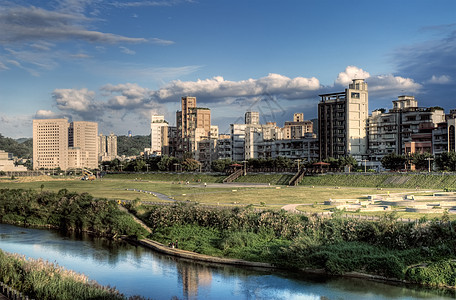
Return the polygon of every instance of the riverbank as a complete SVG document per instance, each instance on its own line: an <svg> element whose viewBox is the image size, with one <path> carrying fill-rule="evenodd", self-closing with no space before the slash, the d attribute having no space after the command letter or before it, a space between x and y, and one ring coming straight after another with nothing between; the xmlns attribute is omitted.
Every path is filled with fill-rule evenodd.
<svg viewBox="0 0 456 300"><path fill-rule="evenodd" d="M456 236L452 229L456 225L449 221L448 216L428 222L406 223L397 221L393 213L383 217L378 221L371 221L343 218L336 213L330 218L296 215L281 212L264 210L259 212L248 208L224 209L213 209L181 204L167 207L145 206L130 208L153 232L152 239L162 243L179 239L179 248L209 256L234 258L243 260L269 264L280 269L309 270L324 270L325 274L345 276L404 283L416 283L432 286L454 286L456 275L455 251ZM178 255L175 251L166 249L173 255ZM192 256L197 259L203 259L197 256Z"/></svg>
<svg viewBox="0 0 456 300"><path fill-rule="evenodd" d="M223 257L231 261L225 261L235 265L242 261L255 262L284 269L300 270L307 269L323 269L327 274L342 275L357 272L434 286L454 286L456 281L456 234L453 229L456 223L449 220L447 215L429 222L406 223L398 222L394 214L386 214L378 222L343 218L336 212L328 219L286 213L285 211L268 210L256 211L250 207L218 208L202 207L196 204L177 204L169 206L147 206L138 201L128 203L128 209L150 228L149 239L165 245L170 241L179 240L179 250L184 250L216 258ZM19 224L31 225L56 224L63 230L74 228L106 234L112 237L126 236L140 240L149 233L128 214L119 210L117 203L103 199L93 199L90 195L73 193L63 190L57 193L46 192L41 193L29 190L0 190L0 221L20 220ZM180 252L195 260L200 257L188 252ZM170 251L163 246L160 251Z"/></svg>
<svg viewBox="0 0 456 300"><path fill-rule="evenodd" d="M17 254L6 253L0 250L0 281L17 291L22 295L26 295L31 299L49 300L54 299L103 299L124 300L127 299L114 288L106 287L100 285L94 281L89 280L87 276L63 268L53 263L39 259L34 259L26 258ZM10 299L19 299L15 296ZM14 295L19 295L19 293L15 293Z"/></svg>

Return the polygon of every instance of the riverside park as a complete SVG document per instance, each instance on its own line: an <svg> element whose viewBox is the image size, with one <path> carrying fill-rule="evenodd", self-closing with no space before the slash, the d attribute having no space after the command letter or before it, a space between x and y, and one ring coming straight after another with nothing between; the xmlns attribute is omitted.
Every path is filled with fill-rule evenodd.
<svg viewBox="0 0 456 300"><path fill-rule="evenodd" d="M299 278L312 274L345 278L360 278L396 284L418 285L411 288L414 293L426 286L431 292L424 297L453 297L456 284L456 234L454 228L456 224L456 175L445 173L328 174L304 177L296 187L287 185L294 174L247 174L230 183L223 183L225 174L156 172L150 173L110 174L92 181L83 180L77 176L3 177L0 181L0 223L32 227L47 227L106 238L116 244L127 241L163 253L168 257L179 257L209 263L251 266L297 273ZM65 285L56 282L56 290L38 290L44 285L24 284L28 275L22 270L7 269L0 280L18 290L32 296L65 294L60 288ZM159 291L141 290L128 291L131 285L123 286L124 281L115 281L121 292L113 289L113 298L129 299L125 296L157 297ZM190 298L188 283L182 282L177 290L158 298L169 299L174 295ZM4 263L8 265L22 265L18 261ZM181 281L189 276L183 273L178 276ZM67 299L64 297L47 297L41 299ZM104 285L112 285L114 281L107 281ZM202 291L203 286L195 283Z"/></svg>
<svg viewBox="0 0 456 300"><path fill-rule="evenodd" d="M298 186L287 186L292 174L251 174L239 177L234 183L223 183L224 175L197 173L149 173L109 174L100 179L92 181L83 181L77 176L49 176L6 178L0 179L0 188L58 191L62 189L80 193L88 193L97 198L105 198L110 200L125 201L140 200L141 202L158 204L165 203L182 202L221 207L248 206L261 209L286 210L311 214L329 215L335 211L343 211L346 215L371 216L381 216L387 213L396 212L397 217L414 220L422 218L429 219L441 217L445 212L449 212L449 217L454 220L452 209L456 207L456 176L443 173L429 174L425 173L411 174L349 174L310 176L304 177Z"/></svg>

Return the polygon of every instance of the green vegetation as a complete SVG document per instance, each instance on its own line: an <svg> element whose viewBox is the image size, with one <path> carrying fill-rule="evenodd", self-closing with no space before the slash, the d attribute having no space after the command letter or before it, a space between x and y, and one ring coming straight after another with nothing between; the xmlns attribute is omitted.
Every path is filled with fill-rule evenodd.
<svg viewBox="0 0 456 300"><path fill-rule="evenodd" d="M345 186L358 187L396 188L408 188L431 189L437 189L441 190L445 188L456 188L456 176L443 173L441 175L425 174L383 174L367 175L363 174L339 175L330 175L332 174L317 176L305 176L300 184L301 185Z"/></svg>
<svg viewBox="0 0 456 300"><path fill-rule="evenodd" d="M48 262L42 260L26 259L22 256L4 253L0 249L0 281L30 297L30 298L46 300L51 299L73 300L74 299L127 299L113 288L109 288L101 286L95 282L91 281L84 275L63 269L63 268Z"/></svg>
<svg viewBox="0 0 456 300"><path fill-rule="evenodd" d="M63 189L58 192L46 192L38 193L37 191L16 189L17 190L3 189L0 192L0 222L5 223L26 226L49 226L63 230L82 231L91 232L100 235L112 237L123 235L127 235L133 237L141 237L146 235L147 233L141 226L136 223L130 215L119 210L116 202L103 199L96 200L90 195L86 193L80 194Z"/></svg>
<svg viewBox="0 0 456 300"><path fill-rule="evenodd" d="M271 263L279 267L295 269L323 269L330 274L343 274L347 272L356 271L438 286L445 285L455 285L456 271L456 234L454 230L455 222L450 222L447 216L427 222L407 223L397 222L395 214L386 214L377 222L342 218L336 213L332 218L326 219L289 214L282 211L255 211L250 208L214 209L203 208L197 205L154 206L150 207L131 205L130 209L138 214L153 230L152 238L166 244L177 239L181 248L209 255L229 257Z"/></svg>
<svg viewBox="0 0 456 300"><path fill-rule="evenodd" d="M9 153L11 153L15 156L21 158L29 158L29 160L32 156L33 150L33 143L32 139L25 139L24 141L20 142L17 141L11 138L3 137L1 133L0 134L0 150L3 150Z"/></svg>
<svg viewBox="0 0 456 300"><path fill-rule="evenodd" d="M140 155L140 152L144 152L144 148L151 148L151 139L150 135L144 136L137 135L132 137L126 136L117 136L117 147L118 155L135 156Z"/></svg>

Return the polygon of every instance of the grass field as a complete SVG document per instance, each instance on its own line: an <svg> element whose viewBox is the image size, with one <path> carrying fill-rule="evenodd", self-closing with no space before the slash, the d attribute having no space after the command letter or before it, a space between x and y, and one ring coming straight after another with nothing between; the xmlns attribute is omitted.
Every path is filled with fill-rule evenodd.
<svg viewBox="0 0 456 300"><path fill-rule="evenodd" d="M74 178L65 180L48 178L44 181L36 181L22 182L18 180L12 180L5 178L0 181L0 188L16 188L40 190L42 185L44 190L57 191L61 189L66 189L80 193L85 192L89 193L96 197L120 200L133 200L138 198L142 201L161 201L155 196L148 194L125 190L129 189L136 189L162 193L177 200L192 201L204 204L232 204L280 207L287 204L303 204L308 203L312 204L321 203L326 200L333 199L361 199L373 194L386 193L385 188L382 192L376 188L350 187L340 187L336 189L334 186L300 186L296 187L259 185L227 184L211 183L205 188L203 182L198 182L194 180L187 185L184 181L175 182L151 181L136 177L118 178L112 177L101 180L85 181ZM408 192L412 189L388 189L391 193Z"/></svg>

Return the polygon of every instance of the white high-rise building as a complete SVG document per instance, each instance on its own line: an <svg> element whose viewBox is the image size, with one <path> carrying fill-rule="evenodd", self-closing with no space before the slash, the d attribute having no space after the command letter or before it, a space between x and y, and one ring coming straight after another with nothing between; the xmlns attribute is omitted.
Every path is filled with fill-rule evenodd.
<svg viewBox="0 0 456 300"><path fill-rule="evenodd" d="M163 130L163 127L168 127L168 123L165 121L164 116L158 115L152 115L151 118L151 153L157 155L162 155L163 138L162 133L164 132L168 132Z"/></svg>

